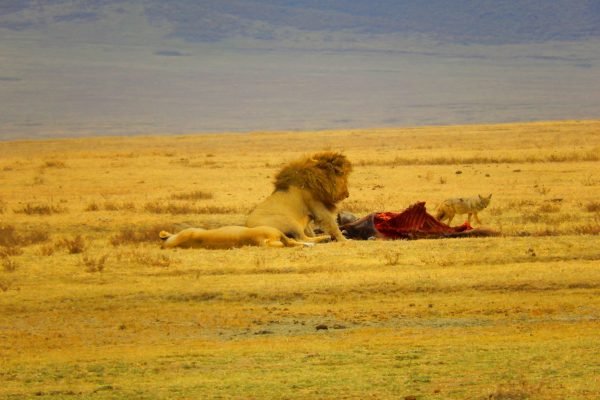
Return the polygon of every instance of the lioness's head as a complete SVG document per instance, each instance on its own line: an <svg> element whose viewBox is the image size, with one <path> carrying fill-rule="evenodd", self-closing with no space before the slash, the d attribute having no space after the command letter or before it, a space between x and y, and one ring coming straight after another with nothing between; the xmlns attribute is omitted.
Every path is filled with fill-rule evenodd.
<svg viewBox="0 0 600 400"><path fill-rule="evenodd" d="M279 173L275 176L275 191L286 190L291 186L295 186L307 190L312 194L314 198L320 201L329 208L334 208L337 203L349 196L348 187L348 176L352 169L351 164L343 154L334 152L317 153L312 155L290 163L283 167Z"/></svg>

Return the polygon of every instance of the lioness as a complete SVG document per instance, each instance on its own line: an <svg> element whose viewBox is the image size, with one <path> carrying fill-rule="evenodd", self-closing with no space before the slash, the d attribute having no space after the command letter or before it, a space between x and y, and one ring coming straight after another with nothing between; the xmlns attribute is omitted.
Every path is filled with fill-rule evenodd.
<svg viewBox="0 0 600 400"><path fill-rule="evenodd" d="M322 152L290 163L283 167L275 178L275 189L273 193L251 211L246 222L247 227L266 226L275 227L288 236L304 242L311 242L315 243L330 240L331 235L340 242L346 240L340 231L336 222L336 204L349 196L347 178L352 169L350 163L344 155L336 152ZM327 234L315 236L309 224L311 220L320 225Z"/></svg>
<svg viewBox="0 0 600 400"><path fill-rule="evenodd" d="M176 234L172 234L162 230L159 235L163 241L162 248L171 248L175 247L190 248L225 249L246 246L290 247L303 246L311 246L315 244L311 243L303 243L287 237L280 231L272 227L262 226L251 228L240 226L226 226L215 229L189 228L183 230Z"/></svg>

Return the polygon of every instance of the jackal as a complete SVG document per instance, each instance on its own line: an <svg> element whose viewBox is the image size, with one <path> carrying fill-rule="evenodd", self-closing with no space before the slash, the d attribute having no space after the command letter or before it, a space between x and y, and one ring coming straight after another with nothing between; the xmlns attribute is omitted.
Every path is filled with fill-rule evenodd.
<svg viewBox="0 0 600 400"><path fill-rule="evenodd" d="M492 194L488 196L480 196L482 195L466 198L453 198L445 200L437 206L435 216L437 220L442 221L447 218L448 220L447 224L449 225L456 214L468 214L468 221L471 222L471 217L473 215L478 224L481 224L477 214L480 211L486 208L490 202Z"/></svg>

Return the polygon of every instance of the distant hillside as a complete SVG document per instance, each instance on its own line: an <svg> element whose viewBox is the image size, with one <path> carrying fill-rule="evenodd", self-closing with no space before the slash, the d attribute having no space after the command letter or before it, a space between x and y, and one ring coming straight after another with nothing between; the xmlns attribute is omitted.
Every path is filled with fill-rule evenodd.
<svg viewBox="0 0 600 400"><path fill-rule="evenodd" d="M600 36L600 0L481 0L476 2L469 0L430 0L426 1L410 0L227 0L129 1L103 0L76 1L72 0L22 0L0 3L0 27L14 30L39 29L49 24L101 21L113 12L129 13L132 5L139 6L139 11L153 24L166 27L169 35L193 42L212 42L235 36L267 40L277 39L284 28L321 32L351 32L361 34L378 34L397 33L425 35L440 40L453 42L495 44L539 42L550 40L576 40Z"/></svg>
<svg viewBox="0 0 600 400"><path fill-rule="evenodd" d="M177 8L168 2L156 2L148 7L148 14L157 19L163 18L175 24L175 34L189 40L218 40L234 33L266 38L272 33L272 27L287 26L310 31L327 31L350 30L360 33L371 34L394 33L423 34L451 41L497 44L552 40L569 40L600 36L600 1L596 0L485 0L474 2L470 0L430 0L426 1L368 0L333 0L329 1L311 0L236 0L232 1L210 0L199 2L190 0L177 3Z"/></svg>
<svg viewBox="0 0 600 400"><path fill-rule="evenodd" d="M171 0L0 0L0 140L68 136L275 130L308 130L374 127L440 125L571 119L599 119L600 111L600 0Z"/></svg>

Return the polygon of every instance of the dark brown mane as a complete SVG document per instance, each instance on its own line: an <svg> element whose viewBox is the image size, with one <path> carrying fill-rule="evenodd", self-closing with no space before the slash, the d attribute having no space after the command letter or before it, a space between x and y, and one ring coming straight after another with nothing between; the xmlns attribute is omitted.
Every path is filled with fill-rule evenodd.
<svg viewBox="0 0 600 400"><path fill-rule="evenodd" d="M307 190L318 200L322 202L329 208L335 208L335 204L344 199L348 195L347 184L347 178L352 168L350 163L343 154L334 152L322 152L290 163L284 166L275 177L275 191L284 191L293 186Z"/></svg>

